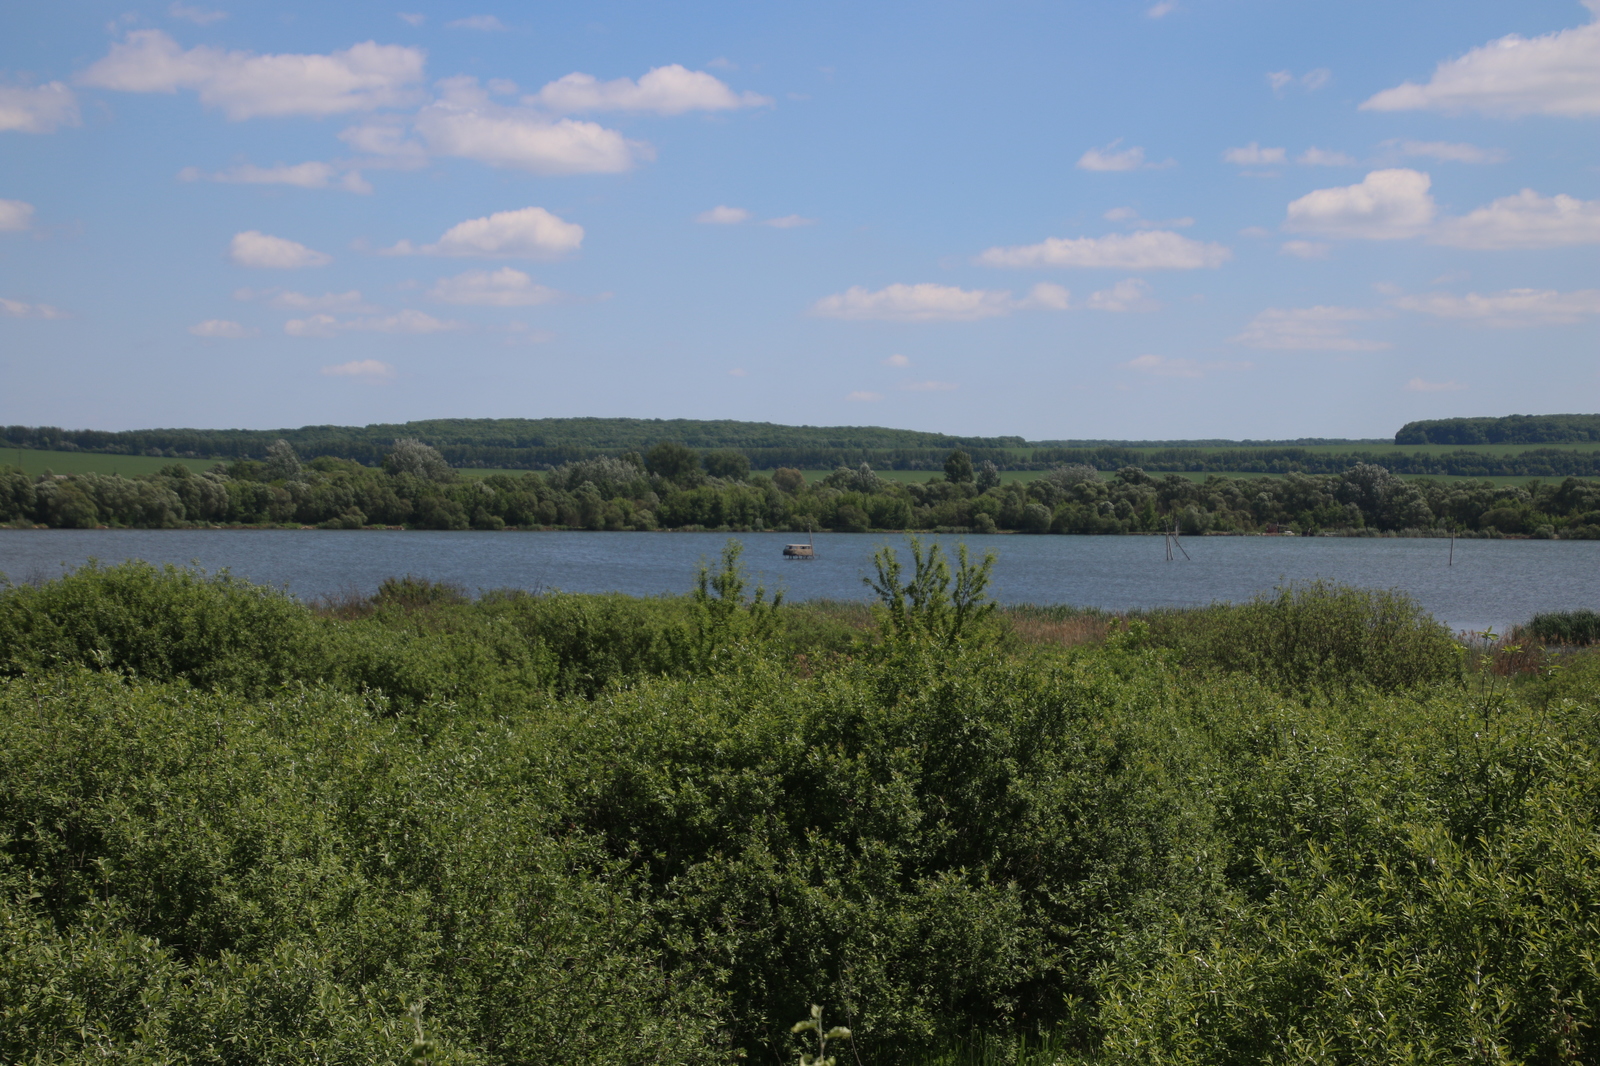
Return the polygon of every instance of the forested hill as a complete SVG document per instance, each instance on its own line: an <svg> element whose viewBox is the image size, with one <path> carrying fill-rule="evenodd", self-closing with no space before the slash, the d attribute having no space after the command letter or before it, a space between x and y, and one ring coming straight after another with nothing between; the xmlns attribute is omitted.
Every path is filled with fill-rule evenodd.
<svg viewBox="0 0 1600 1066"><path fill-rule="evenodd" d="M1600 441L1600 414L1558 414L1554 415L1514 415L1502 417L1476 417L1415 421L1406 424L1395 436L1396 445L1440 444L1465 446L1487 444L1534 444Z"/></svg>
<svg viewBox="0 0 1600 1066"><path fill-rule="evenodd" d="M937 467L952 448L964 448L976 458L1010 459L1006 450L1028 446L1022 437L971 437L879 427L815 427L729 420L598 418L555 418L547 419L440 419L355 427L326 425L274 430L151 429L117 432L14 426L0 429L0 447L79 450L115 454L224 459L263 458L270 443L283 438L303 457L335 456L375 465L399 438L418 438L438 449L453 466L535 468L646 449L663 440L678 441L698 449L734 449L745 453L757 469L783 466L827 467L864 462Z"/></svg>

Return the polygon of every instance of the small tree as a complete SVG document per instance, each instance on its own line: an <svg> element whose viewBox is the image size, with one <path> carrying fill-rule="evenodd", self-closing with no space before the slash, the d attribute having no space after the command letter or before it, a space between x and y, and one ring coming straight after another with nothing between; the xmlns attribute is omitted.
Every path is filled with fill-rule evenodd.
<svg viewBox="0 0 1600 1066"><path fill-rule="evenodd" d="M800 470L787 467L779 467L772 475L773 483L782 491L793 494L806 484L804 475Z"/></svg>
<svg viewBox="0 0 1600 1066"><path fill-rule="evenodd" d="M407 473L428 480L439 482L448 482L455 479L456 473L436 449L417 439L396 439L392 450L384 459L384 469L391 474Z"/></svg>
<svg viewBox="0 0 1600 1066"><path fill-rule="evenodd" d="M973 466L969 454L962 450L956 449L951 452L944 462L944 468L947 481L954 483L968 483L974 480Z"/></svg>
<svg viewBox="0 0 1600 1066"><path fill-rule="evenodd" d="M944 647L970 636L975 626L992 615L997 605L987 597L987 589L997 557L992 551L985 554L980 564L971 563L965 543L957 544L957 563L952 591L952 572L938 543L925 552L919 538L909 538L914 573L908 585L901 582L902 566L893 548L885 545L873 557L877 578L864 577L862 581L878 595L884 609L883 622L884 635L891 641L926 639Z"/></svg>
<svg viewBox="0 0 1600 1066"><path fill-rule="evenodd" d="M285 439L278 439L268 446L266 454L266 462L267 480L296 480L301 474L301 463L293 447Z"/></svg>
<svg viewBox="0 0 1600 1066"><path fill-rule="evenodd" d="M980 492L988 491L999 486L1001 482L1000 470L995 463L989 460L985 460L977 466L975 478L977 486Z"/></svg>
<svg viewBox="0 0 1600 1066"><path fill-rule="evenodd" d="M646 469L652 474L674 482L698 472L700 466L700 455L683 443L672 441L661 441L652 447L645 455Z"/></svg>
<svg viewBox="0 0 1600 1066"><path fill-rule="evenodd" d="M707 473L714 477L729 480L744 480L750 472L750 463L748 457L742 452L730 448L706 452L701 460Z"/></svg>

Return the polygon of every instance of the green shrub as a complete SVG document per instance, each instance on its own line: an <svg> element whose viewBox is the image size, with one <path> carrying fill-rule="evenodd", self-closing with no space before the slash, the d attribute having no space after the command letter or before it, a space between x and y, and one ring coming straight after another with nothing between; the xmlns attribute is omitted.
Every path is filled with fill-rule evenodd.
<svg viewBox="0 0 1600 1066"><path fill-rule="evenodd" d="M1533 616L1523 628L1525 635L1543 644L1585 646L1600 643L1600 613L1587 609L1540 613Z"/></svg>

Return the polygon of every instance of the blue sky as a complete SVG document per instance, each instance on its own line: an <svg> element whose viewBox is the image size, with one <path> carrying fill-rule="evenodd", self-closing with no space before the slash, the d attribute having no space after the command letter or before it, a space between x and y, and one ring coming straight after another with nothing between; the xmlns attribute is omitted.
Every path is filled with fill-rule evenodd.
<svg viewBox="0 0 1600 1066"><path fill-rule="evenodd" d="M879 425L1044 439L1380 437L1417 417L1600 410L1600 0L1427 0L735 4L100 3L0 5L0 423L115 429L158 426L271 427L452 417L641 416Z"/></svg>

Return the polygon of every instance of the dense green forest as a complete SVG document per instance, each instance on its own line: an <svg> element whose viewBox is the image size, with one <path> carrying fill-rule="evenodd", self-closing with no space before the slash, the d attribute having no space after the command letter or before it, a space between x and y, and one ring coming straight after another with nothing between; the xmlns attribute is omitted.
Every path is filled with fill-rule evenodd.
<svg viewBox="0 0 1600 1066"><path fill-rule="evenodd" d="M675 441L703 451L739 451L754 470L823 470L866 463L876 469L940 471L950 450L960 448L977 463L992 462L1001 470L1047 470L1060 465L1092 465L1103 470L1135 465L1150 472L1287 473L1337 474L1358 463L1381 466L1405 476L1526 477L1600 477L1600 451L1534 446L1515 454L1485 453L1470 446L1493 442L1533 445L1600 441L1600 416L1515 416L1511 419L1450 420L1446 423L1411 423L1397 436L1395 444L1460 444L1459 451L1434 455L1394 449L1384 441L1358 440L1116 442L1112 441L1026 441L1019 437L962 437L877 427L797 427L734 421L611 419L455 419L355 427L317 426L275 431L170 429L111 432L16 426L0 428L0 448L60 450L187 459L264 460L273 442L286 439L303 459L339 458L377 466L397 439L417 439L437 449L451 466L515 470L548 469L582 460L642 453L662 441ZM1513 425L1513 430L1481 426L1459 439L1439 427L1458 423Z"/></svg>
<svg viewBox="0 0 1600 1066"><path fill-rule="evenodd" d="M1480 481L1409 481L1376 464L1356 464L1337 473L1192 479L1125 466L1107 477L1091 465L1059 465L1027 483L1002 483L997 465L956 449L944 455L944 472L919 483L880 478L868 464L841 468L813 483L792 467L768 475L751 472L745 454L731 448L700 452L681 443L660 442L646 452L568 462L547 472L502 473L480 479L462 479L437 450L417 440L391 444L378 467L326 456L303 462L287 441L271 445L265 460L240 460L199 474L177 462L145 478L92 474L28 476L16 468L0 467L0 524L66 528L294 525L352 529L373 526L455 530L541 529L783 531L927 530L936 532L1110 534L1180 530L1185 533L1328 532L1600 538L1600 483L1572 478L1520 487Z"/></svg>
<svg viewBox="0 0 1600 1066"><path fill-rule="evenodd" d="M1516 415L1501 417L1456 418L1410 422L1396 434L1395 444L1434 444L1457 445L1492 444L1535 444L1559 442L1600 441L1600 414L1568 414L1564 415Z"/></svg>
<svg viewBox="0 0 1600 1066"><path fill-rule="evenodd" d="M778 604L744 584L735 543L686 597L464 594L412 578L313 607L225 576L128 564L0 590L0 1062L279 1063L795 1063L803 1045L790 1026L821 1004L839 1062L918 1064L1568 1063L1600 1060L1594 1008L1600 994L1600 662L1590 650L1501 642L1465 648L1403 596L1310 584L1239 605L1118 617L1066 608L992 607L984 560L878 554L874 604ZM1588 611L1538 630L1600 631Z"/></svg>

